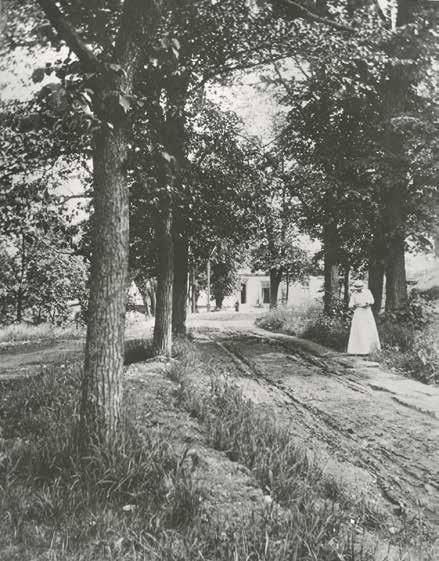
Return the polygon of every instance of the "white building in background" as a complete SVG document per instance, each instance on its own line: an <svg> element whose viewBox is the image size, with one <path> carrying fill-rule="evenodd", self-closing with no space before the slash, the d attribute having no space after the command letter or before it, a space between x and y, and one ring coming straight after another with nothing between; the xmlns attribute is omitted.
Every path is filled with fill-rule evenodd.
<svg viewBox="0 0 439 561"><path fill-rule="evenodd" d="M237 287L233 294L225 298L223 304L223 309L235 310L238 302L240 311L246 311L262 309L268 309L270 301L270 279L267 274L260 272L241 271ZM305 307L323 299L323 277L310 277L306 283L290 283L288 290L285 281L281 281L278 292L278 304L299 307ZM423 291L439 286L439 259L434 254L429 255L407 256L407 277L410 290L415 287ZM129 309L141 312L145 311L143 299L134 282L129 288ZM197 303L199 312L205 312L207 308L207 291L201 291ZM210 309L215 310L215 301L211 293ZM190 298L188 294L188 311L190 307Z"/></svg>
<svg viewBox="0 0 439 561"><path fill-rule="evenodd" d="M270 300L270 278L267 274L259 272L242 272L239 276L238 286L233 294L225 298L223 304L223 309L235 309L238 302L240 311L269 308ZM310 277L306 283L290 283L288 290L285 281L280 282L278 293L278 304L293 306L309 305L322 295L323 277ZM206 311L207 307L207 295L206 291L201 291L198 301L199 312ZM211 294L211 299L210 310L215 309L215 302Z"/></svg>

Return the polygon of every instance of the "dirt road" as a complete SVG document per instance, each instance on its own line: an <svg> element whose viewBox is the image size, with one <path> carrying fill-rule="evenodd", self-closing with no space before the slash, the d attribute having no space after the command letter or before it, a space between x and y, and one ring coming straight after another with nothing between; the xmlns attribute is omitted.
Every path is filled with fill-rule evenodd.
<svg viewBox="0 0 439 561"><path fill-rule="evenodd" d="M439 388L422 384L384 370L375 363L345 356L296 338L268 333L254 326L255 314L211 314L192 316L189 322L203 358L207 362L220 364L228 373L232 381L240 386L245 396L264 407L272 408L281 422L289 424L297 436L334 477L362 493L378 507L394 518L397 525L425 525L426 531L436 533L439 528ZM78 353L81 342L72 342L39 349L4 351L0 354L0 377L37 362L49 362L64 351ZM129 332L131 337L138 337L150 329L149 324L139 324Z"/></svg>
<svg viewBox="0 0 439 561"><path fill-rule="evenodd" d="M382 369L377 363L332 352L320 346L292 337L268 333L245 321L226 317L224 322L217 321L217 330L212 330L213 323L207 323L203 331L202 320L198 320L196 340L206 359L216 361L225 367L246 396L254 401L274 408L279 419L291 425L292 429L334 476L360 490L379 506L395 517L395 524L414 523L431 525L430 531L437 532L439 527L439 388L423 384Z"/></svg>

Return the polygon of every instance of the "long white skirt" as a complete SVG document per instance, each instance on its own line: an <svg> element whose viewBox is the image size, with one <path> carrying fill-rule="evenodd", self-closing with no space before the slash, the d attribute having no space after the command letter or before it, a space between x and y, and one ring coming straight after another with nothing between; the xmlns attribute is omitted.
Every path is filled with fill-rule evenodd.
<svg viewBox="0 0 439 561"><path fill-rule="evenodd" d="M353 316L347 350L348 354L365 355L381 349L378 333L373 313L370 307L365 308L356 308Z"/></svg>

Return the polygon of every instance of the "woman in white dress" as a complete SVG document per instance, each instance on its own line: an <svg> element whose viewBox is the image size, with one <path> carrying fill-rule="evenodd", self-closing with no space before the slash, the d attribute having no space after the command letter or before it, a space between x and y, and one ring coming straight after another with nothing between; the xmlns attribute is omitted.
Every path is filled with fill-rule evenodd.
<svg viewBox="0 0 439 561"><path fill-rule="evenodd" d="M349 307L354 309L347 351L348 354L361 355L367 355L375 351L381 350L378 332L371 306L374 302L373 296L369 289L365 288L363 282L358 280L353 285L353 291L350 298Z"/></svg>

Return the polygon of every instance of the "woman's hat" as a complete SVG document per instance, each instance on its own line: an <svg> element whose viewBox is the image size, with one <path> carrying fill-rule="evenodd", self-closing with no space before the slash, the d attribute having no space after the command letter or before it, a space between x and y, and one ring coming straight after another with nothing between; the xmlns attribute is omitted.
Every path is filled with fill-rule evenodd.
<svg viewBox="0 0 439 561"><path fill-rule="evenodd" d="M363 281L359 280L356 280L353 284L354 287L357 288L362 288L364 285Z"/></svg>

